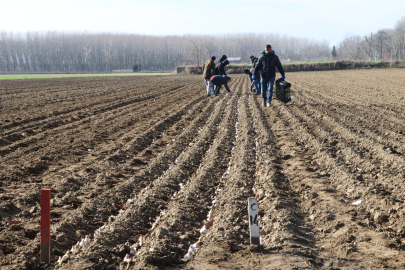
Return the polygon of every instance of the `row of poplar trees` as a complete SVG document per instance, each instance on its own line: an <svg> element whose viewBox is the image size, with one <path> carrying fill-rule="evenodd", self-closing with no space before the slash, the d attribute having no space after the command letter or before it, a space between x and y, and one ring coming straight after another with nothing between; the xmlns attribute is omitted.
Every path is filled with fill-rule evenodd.
<svg viewBox="0 0 405 270"><path fill-rule="evenodd" d="M58 73L75 72L79 73L110 72L114 70L132 69L135 65L139 66L141 71L173 71L177 66L188 65L202 65L205 60L214 55L218 57L224 54L230 57L241 57L246 63L251 55L259 56L265 45L270 43L281 59L287 60L314 59L322 59L330 57L331 49L327 41L320 41L275 34L232 34L212 36L204 35L159 36L132 34L79 32L59 32L55 31L18 33L2 31L0 35L0 73Z"/></svg>

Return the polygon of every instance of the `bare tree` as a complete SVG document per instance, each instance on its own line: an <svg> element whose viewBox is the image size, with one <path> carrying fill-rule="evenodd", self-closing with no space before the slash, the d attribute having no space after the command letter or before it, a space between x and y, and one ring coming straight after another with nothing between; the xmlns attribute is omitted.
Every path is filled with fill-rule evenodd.
<svg viewBox="0 0 405 270"><path fill-rule="evenodd" d="M398 44L399 48L398 52L399 56L398 54L399 61L401 58L401 51L404 58L405 56L405 16L403 16L396 24L395 28Z"/></svg>
<svg viewBox="0 0 405 270"><path fill-rule="evenodd" d="M364 39L362 43L362 46L365 52L368 56L368 57L372 57L373 42L373 34L371 33L369 37L365 36L364 35Z"/></svg>
<svg viewBox="0 0 405 270"><path fill-rule="evenodd" d="M70 33L54 31L44 32L28 32L24 34L18 34L2 31L0 35L0 72L4 73L11 72L107 72L113 69L131 69L134 64L142 65L142 70L172 70L177 66L183 64L196 64L201 67L204 57L219 56L225 54L229 56L241 56L247 63L250 55L260 56L265 44L270 43L280 56L287 59L298 60L305 55L315 59L319 59L329 56L331 49L327 42L299 38L276 34L255 34L251 33L241 34L230 34L218 36L203 36L195 35L173 36L157 36L130 34L96 33L83 32L79 33Z"/></svg>
<svg viewBox="0 0 405 270"><path fill-rule="evenodd" d="M386 46L388 39L389 41L389 36L386 29L381 29L376 33L375 38L376 51L380 53L378 54L381 55L382 60L383 58L383 52Z"/></svg>
<svg viewBox="0 0 405 270"><path fill-rule="evenodd" d="M351 35L353 36L346 37L339 45L338 49L340 57L344 59L351 60L359 60L364 59L364 55L362 50L360 49L362 46L362 40L361 36L357 35Z"/></svg>
<svg viewBox="0 0 405 270"><path fill-rule="evenodd" d="M190 54L192 57L197 59L197 67L201 66L200 65L200 61L202 61L202 57L204 52L204 47L201 42L194 39L191 39L190 41L192 45L191 49Z"/></svg>

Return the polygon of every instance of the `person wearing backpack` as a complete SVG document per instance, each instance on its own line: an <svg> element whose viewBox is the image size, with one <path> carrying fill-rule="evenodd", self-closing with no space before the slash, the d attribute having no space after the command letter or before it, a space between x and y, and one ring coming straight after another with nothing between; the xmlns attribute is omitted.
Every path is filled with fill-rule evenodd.
<svg viewBox="0 0 405 270"><path fill-rule="evenodd" d="M261 92L263 100L262 106L266 106L266 102L268 107L270 107L273 93L273 87L275 79L276 67L282 76L283 81L285 78L285 73L278 57L272 49L268 43L262 53L262 56L260 56L256 65L253 73L256 74L256 70L261 72ZM252 78L256 80L256 75L253 75ZM268 94L266 98L266 91L268 91Z"/></svg>
<svg viewBox="0 0 405 270"><path fill-rule="evenodd" d="M213 89L213 85L210 79L211 79L211 77L215 75L215 65L214 60L215 62L216 58L215 56L212 56L211 59L207 60L204 64L203 68L203 72L204 82L207 88L207 95L208 97L211 96L211 93Z"/></svg>

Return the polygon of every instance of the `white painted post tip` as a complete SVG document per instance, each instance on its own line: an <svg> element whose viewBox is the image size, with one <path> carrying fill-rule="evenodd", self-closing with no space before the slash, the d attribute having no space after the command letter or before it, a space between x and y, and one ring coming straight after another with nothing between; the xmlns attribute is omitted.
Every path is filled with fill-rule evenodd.
<svg viewBox="0 0 405 270"><path fill-rule="evenodd" d="M258 211L258 206L256 198L248 198L248 213L249 219L250 239L250 244L259 246L260 244L260 234L259 230Z"/></svg>

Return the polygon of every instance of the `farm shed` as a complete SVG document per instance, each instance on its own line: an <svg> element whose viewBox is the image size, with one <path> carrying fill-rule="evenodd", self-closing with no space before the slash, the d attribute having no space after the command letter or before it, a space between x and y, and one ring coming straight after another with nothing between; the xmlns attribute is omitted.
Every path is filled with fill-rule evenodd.
<svg viewBox="0 0 405 270"><path fill-rule="evenodd" d="M231 63L241 63L242 61L242 57L230 57L226 59Z"/></svg>

